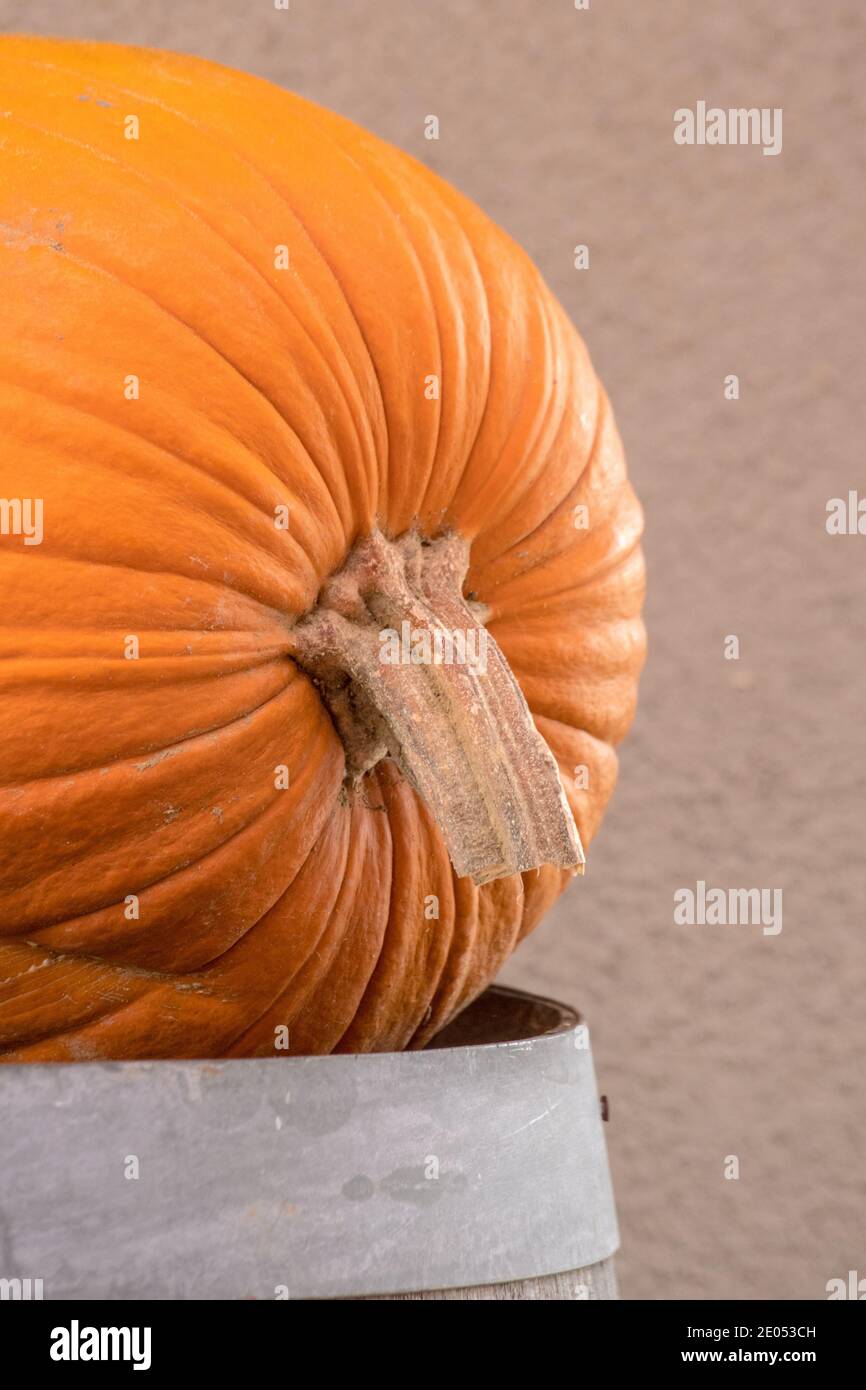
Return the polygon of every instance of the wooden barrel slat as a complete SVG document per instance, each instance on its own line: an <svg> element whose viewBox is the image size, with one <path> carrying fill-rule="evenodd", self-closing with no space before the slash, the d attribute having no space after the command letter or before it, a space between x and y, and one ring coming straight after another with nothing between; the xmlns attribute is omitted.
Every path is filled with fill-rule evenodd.
<svg viewBox="0 0 866 1390"><path fill-rule="evenodd" d="M591 1301L606 1300L617 1300L619 1296L613 1257L586 1268L518 1281L439 1290L367 1296L371 1301L394 1300L468 1300L472 1301L513 1300Z"/></svg>

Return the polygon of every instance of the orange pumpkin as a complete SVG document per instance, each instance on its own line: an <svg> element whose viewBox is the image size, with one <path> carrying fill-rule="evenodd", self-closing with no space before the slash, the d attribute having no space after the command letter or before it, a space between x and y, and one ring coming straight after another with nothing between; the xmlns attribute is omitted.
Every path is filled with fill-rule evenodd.
<svg viewBox="0 0 866 1390"><path fill-rule="evenodd" d="M471 203L416 162L343 119L266 83L196 59L123 47L8 37L0 40L1 449L0 454L0 1050L4 1061L274 1054L419 1047L480 991L581 865L616 778L615 746L631 722L643 655L641 521L608 402L580 338L524 253Z"/></svg>

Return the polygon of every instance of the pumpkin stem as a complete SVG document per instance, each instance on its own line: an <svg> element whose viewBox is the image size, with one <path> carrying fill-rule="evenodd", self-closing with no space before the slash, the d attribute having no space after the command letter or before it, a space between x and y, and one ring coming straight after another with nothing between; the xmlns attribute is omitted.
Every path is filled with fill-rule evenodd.
<svg viewBox="0 0 866 1390"><path fill-rule="evenodd" d="M345 745L348 777L356 780L384 756L391 756L427 806L442 833L456 873L480 884L549 863L582 872L584 855L553 756L537 730L522 693L501 651L480 620L484 610L462 598L462 585L468 566L469 544L454 534L429 542L413 532L393 541L375 532L357 544L343 568L324 585L317 607L292 629L292 656L316 681Z"/></svg>

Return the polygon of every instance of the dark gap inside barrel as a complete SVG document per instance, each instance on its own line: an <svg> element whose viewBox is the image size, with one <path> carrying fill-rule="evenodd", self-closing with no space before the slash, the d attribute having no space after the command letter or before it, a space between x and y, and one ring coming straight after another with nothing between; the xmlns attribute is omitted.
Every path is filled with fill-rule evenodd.
<svg viewBox="0 0 866 1390"><path fill-rule="evenodd" d="M576 1012L554 1001L529 995L503 986L492 986L469 1005L428 1043L426 1050L470 1046L493 1045L538 1038L575 1028L580 1020Z"/></svg>

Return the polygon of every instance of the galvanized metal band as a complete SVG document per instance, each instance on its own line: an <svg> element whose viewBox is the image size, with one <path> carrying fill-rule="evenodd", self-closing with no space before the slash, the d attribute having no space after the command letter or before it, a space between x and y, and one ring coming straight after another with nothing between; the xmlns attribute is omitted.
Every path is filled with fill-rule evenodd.
<svg viewBox="0 0 866 1390"><path fill-rule="evenodd" d="M594 1071L586 1027L560 1005L555 1030L521 1040L402 1053L254 1060L0 1066L0 1278L42 1279L44 1298L131 1299L321 1298L457 1287L534 1277L592 1265L614 1253L618 1236ZM528 997L500 989L499 1002Z"/></svg>

